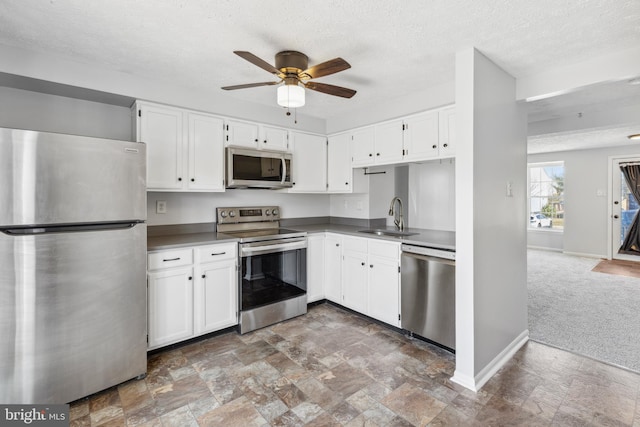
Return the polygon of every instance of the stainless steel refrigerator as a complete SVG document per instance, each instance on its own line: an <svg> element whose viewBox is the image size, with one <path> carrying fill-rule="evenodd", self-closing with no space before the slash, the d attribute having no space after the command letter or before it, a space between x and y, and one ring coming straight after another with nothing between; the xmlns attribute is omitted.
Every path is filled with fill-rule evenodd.
<svg viewBox="0 0 640 427"><path fill-rule="evenodd" d="M30 131L0 128L0 403L67 403L146 373L146 145L139 143Z"/></svg>

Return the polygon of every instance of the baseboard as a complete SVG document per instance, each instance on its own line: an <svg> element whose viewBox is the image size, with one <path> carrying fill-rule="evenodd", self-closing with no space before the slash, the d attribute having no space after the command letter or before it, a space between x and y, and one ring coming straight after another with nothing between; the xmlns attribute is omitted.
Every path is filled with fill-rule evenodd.
<svg viewBox="0 0 640 427"><path fill-rule="evenodd" d="M538 246L531 245L527 245L527 249L542 250L540 251L556 252L561 253L564 251L560 248L554 248Z"/></svg>
<svg viewBox="0 0 640 427"><path fill-rule="evenodd" d="M602 259L606 259L609 257L606 255L601 255L589 253L572 252L568 251L563 251L563 254L587 258Z"/></svg>
<svg viewBox="0 0 640 427"><path fill-rule="evenodd" d="M460 385L472 391L476 392L480 390L492 376L510 360L515 354L529 339L529 332L528 329L524 331L517 337L504 349L486 366L474 377L455 371L451 381Z"/></svg>

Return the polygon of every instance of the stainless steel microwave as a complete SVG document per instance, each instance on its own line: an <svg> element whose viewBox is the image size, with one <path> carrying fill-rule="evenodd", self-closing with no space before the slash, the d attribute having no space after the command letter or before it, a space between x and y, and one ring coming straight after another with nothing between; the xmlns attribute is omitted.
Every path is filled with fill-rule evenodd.
<svg viewBox="0 0 640 427"><path fill-rule="evenodd" d="M292 159L291 154L287 153L271 151L236 148L226 148L226 188L265 188L272 189L292 187L291 175Z"/></svg>

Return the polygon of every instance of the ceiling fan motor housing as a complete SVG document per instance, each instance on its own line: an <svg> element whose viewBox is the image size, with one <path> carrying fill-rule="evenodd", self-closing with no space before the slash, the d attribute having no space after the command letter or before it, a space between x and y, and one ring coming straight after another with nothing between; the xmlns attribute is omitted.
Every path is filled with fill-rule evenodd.
<svg viewBox="0 0 640 427"><path fill-rule="evenodd" d="M308 57L303 53L296 51L283 51L276 54L275 59L275 67L286 74L297 74L307 69L308 67Z"/></svg>

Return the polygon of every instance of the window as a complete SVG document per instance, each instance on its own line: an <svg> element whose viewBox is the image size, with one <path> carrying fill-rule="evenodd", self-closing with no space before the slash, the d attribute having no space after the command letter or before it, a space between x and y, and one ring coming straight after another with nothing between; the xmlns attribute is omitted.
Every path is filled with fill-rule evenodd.
<svg viewBox="0 0 640 427"><path fill-rule="evenodd" d="M537 163L528 165L529 197L529 227L534 229L543 230L557 230L562 231L564 227L564 162L554 162L552 163Z"/></svg>

